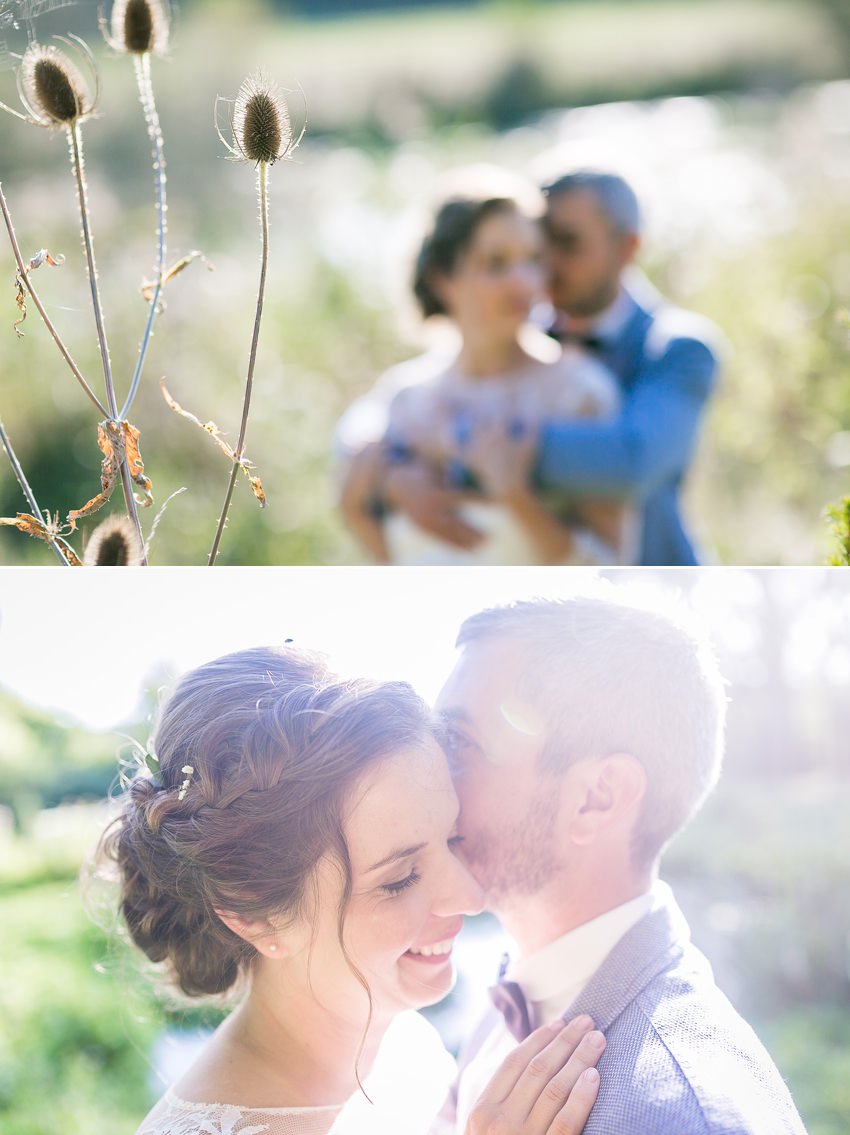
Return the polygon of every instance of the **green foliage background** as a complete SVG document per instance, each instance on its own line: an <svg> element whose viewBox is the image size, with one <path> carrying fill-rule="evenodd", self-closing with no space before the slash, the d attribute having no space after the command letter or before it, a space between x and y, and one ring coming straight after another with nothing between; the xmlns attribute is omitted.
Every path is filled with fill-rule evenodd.
<svg viewBox="0 0 850 1135"><path fill-rule="evenodd" d="M850 292L846 135L848 46L836 6L792 0L651 0L476 5L308 22L274 15L255 0L238 6L207 0L186 7L168 61L153 61L169 166L169 246L174 258L200 248L216 271L197 261L170 285L133 419L158 504L185 485L163 516L151 553L154 564L204 563L228 476L227 461L198 430L167 411L157 388L162 375L179 403L236 436L256 286L258 247L253 170L226 162L211 125L215 94L230 96L258 64L290 88L295 119L309 110L308 134L297 154L272 170L272 267L248 446L270 498L264 514L240 483L220 563L357 563L359 554L335 514L331 435L339 414L386 366L419 350L419 332L409 315L404 260L414 213L440 171L458 163L484 159L527 170L542 151L564 142L563 109L627 100L636 118L652 116L663 162L655 171L662 189L675 189L676 214L662 216L643 260L649 275L675 299L714 318L729 340L729 357L688 488L688 508L710 558L727 563L821 563L832 552L825 508L846 494L850 459L850 374L845 310ZM102 114L84 127L98 258L115 370L125 390L146 313L138 289L154 258L152 179L130 65L101 49L90 5L59 9L44 18L41 37L70 28L85 33L96 47L103 78ZM97 492L100 460L93 414L31 310L24 339L16 342L12 259L3 239L0 270L9 283L0 297L1 415L42 506L64 515ZM0 115L0 174L25 252L47 247L68 257L62 270L41 269L37 278L43 297L96 389L97 359L64 140ZM10 529L0 533L0 563L52 563L49 550ZM721 195L737 161L743 188L755 177L755 196L719 212L710 208L715 177ZM23 500L5 459L0 465L0 515L14 516ZM680 112L695 115L696 135L667 136ZM15 102L13 75L0 71L0 99ZM698 129L701 114L716 121L711 147Z"/></svg>

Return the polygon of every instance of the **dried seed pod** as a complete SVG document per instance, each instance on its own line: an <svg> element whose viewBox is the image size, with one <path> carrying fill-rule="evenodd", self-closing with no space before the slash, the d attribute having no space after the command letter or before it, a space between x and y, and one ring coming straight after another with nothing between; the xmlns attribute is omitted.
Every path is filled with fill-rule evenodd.
<svg viewBox="0 0 850 1135"><path fill-rule="evenodd" d="M141 55L149 53L161 54L167 51L170 20L170 10L167 0L116 0L112 11L109 33L103 28L105 38L112 48L123 53Z"/></svg>
<svg viewBox="0 0 850 1135"><path fill-rule="evenodd" d="M299 142L293 140L290 118L286 102L278 86L262 74L258 73L245 80L239 89L231 118L233 145L222 139L234 158L251 162L255 164L264 163L271 164L285 157Z"/></svg>
<svg viewBox="0 0 850 1135"><path fill-rule="evenodd" d="M85 566L140 566L143 558L142 550L135 527L128 517L120 515L113 515L98 525L92 534L86 547L83 561Z"/></svg>
<svg viewBox="0 0 850 1135"><path fill-rule="evenodd" d="M51 128L68 127L90 115L94 110L98 93L94 63L84 43L78 40L95 79L95 90L93 94L81 70L66 51L51 45L46 46L33 42L23 55L18 77L21 99L33 123Z"/></svg>

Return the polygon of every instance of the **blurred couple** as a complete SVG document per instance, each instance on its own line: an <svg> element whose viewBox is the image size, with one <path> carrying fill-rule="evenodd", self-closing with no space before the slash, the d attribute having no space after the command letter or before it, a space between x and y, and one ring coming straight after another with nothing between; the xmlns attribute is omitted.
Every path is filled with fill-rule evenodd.
<svg viewBox="0 0 850 1135"><path fill-rule="evenodd" d="M493 166L458 170L435 214L416 261L413 290L425 320L441 317L455 326L457 343L395 366L343 415L337 430L337 448L342 457L340 507L350 529L374 562L401 564L602 564L693 565L699 558L680 511L680 491L697 442L700 420L717 378L719 333L707 320L666 303L633 265L641 243L641 212L633 188L619 175L593 169L575 169L541 190Z"/></svg>
<svg viewBox="0 0 850 1135"><path fill-rule="evenodd" d="M119 872L123 917L134 942L190 996L238 994L236 1006L190 1069L173 1084L140 1127L138 1135L580 1135L806 1135L786 1087L764 1048L717 987L667 886L657 880L662 851L694 813L719 776L726 699L723 680L707 644L676 615L609 592L499 606L473 615L459 628L457 661L432 712L405 683L338 678L321 656L298 647L246 650L220 658L184 675L160 714L152 747L101 850ZM496 914L517 945L517 957L503 963L490 1014L472 1028L452 1089L440 1038L415 1010L445 998L453 983L452 946L464 919L484 906Z"/></svg>

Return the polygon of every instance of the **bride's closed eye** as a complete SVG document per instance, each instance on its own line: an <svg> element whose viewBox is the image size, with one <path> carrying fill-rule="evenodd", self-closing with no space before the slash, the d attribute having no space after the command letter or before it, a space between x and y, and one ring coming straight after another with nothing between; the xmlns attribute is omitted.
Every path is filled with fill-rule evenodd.
<svg viewBox="0 0 850 1135"><path fill-rule="evenodd" d="M381 884L380 890L390 896L398 896L420 881L421 875L417 866L413 866L408 874L403 878L393 882ZM464 837L458 834L453 834L447 838L447 845L454 853L456 848L464 842Z"/></svg>
<svg viewBox="0 0 850 1135"><path fill-rule="evenodd" d="M413 867L408 875L403 879L390 883L381 884L381 890L392 896L399 895L409 888L413 886L419 881L421 877L416 867Z"/></svg>

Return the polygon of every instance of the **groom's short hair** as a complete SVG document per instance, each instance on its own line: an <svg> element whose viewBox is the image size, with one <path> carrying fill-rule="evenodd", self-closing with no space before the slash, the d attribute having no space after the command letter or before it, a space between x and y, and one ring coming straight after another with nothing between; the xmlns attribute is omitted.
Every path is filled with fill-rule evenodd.
<svg viewBox="0 0 850 1135"><path fill-rule="evenodd" d="M640 204L634 191L627 181L618 174L592 168L581 168L566 173L542 187L542 192L548 200L565 194L584 190L592 194L600 208L608 218L614 230L620 233L640 235L642 228L642 218Z"/></svg>
<svg viewBox="0 0 850 1135"><path fill-rule="evenodd" d="M518 691L542 716L548 733L540 757L542 772L558 775L580 758L628 752L645 767L648 785L642 811L635 828L633 846L636 862L651 864L671 838L686 824L718 780L722 758L726 699L725 684L706 636L697 627L693 615L632 595L623 595L620 588L609 596L581 595L558 600L536 599L485 610L467 619L458 631L457 646L490 637L513 642L523 663Z"/></svg>

